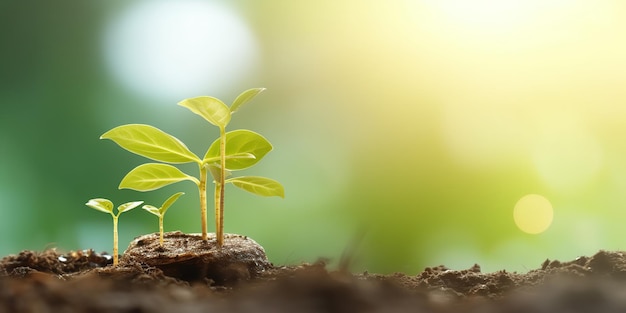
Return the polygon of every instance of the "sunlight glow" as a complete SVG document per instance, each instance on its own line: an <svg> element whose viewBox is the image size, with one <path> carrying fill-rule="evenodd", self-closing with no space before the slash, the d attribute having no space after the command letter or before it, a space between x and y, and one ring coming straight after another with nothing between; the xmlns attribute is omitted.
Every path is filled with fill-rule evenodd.
<svg viewBox="0 0 626 313"><path fill-rule="evenodd" d="M439 2L439 7L450 19L455 21L460 25L484 30L499 31L517 26L523 22L528 9L528 1L516 0L476 0L472 1L458 0L444 0Z"/></svg>
<svg viewBox="0 0 626 313"><path fill-rule="evenodd" d="M451 155L457 162L466 166L477 166L482 167L499 166L524 153L524 146L520 143L523 139L523 124L512 109L503 105L477 105L470 103L458 102L444 106L442 123L444 139Z"/></svg>
<svg viewBox="0 0 626 313"><path fill-rule="evenodd" d="M436 14L445 20L446 24L455 29L461 29L465 32L469 32L487 34L508 34L528 27L536 22L538 18L551 14L555 14L571 3L563 0L544 1L532 0L475 0L471 1L459 0L426 0L425 4L435 10Z"/></svg>
<svg viewBox="0 0 626 313"><path fill-rule="evenodd" d="M229 86L240 79L252 70L257 50L255 39L249 29L236 13L214 2L192 0L170 1L157 0L135 2L110 21L104 36L105 57L112 73L122 84L140 95L176 101L191 95L209 94Z"/></svg>
<svg viewBox="0 0 626 313"><path fill-rule="evenodd" d="M532 159L536 169L543 182L556 191L570 194L576 190L590 185L593 179L600 171L604 162L603 151L602 147L592 134L584 130L584 126L561 117L552 119L559 122L545 127L532 152Z"/></svg>

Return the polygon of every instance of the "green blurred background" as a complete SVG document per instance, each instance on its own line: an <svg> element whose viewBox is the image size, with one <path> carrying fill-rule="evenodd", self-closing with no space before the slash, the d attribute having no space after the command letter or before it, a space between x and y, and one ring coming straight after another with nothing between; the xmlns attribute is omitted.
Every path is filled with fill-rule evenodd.
<svg viewBox="0 0 626 313"><path fill-rule="evenodd" d="M158 206L175 191L187 192L166 214L165 230L200 231L196 186L186 181L149 193L116 189L120 179L131 169L147 160L97 138L108 129L127 123L150 123L179 138L200 156L217 135L216 129L176 103L185 98L209 94L230 103L241 91L254 87L269 88L235 117L229 129L248 128L266 136L276 148L246 174L277 178L286 188L286 198L260 198L233 188L226 189L226 232L246 234L263 244L274 264L290 264L327 257L336 262L344 250L354 246L355 271L417 273L427 266L442 264L461 269L479 262L485 271L535 269L545 258L569 259L603 249L623 249L626 199L626 85L626 5L619 1L462 0L320 1L207 1L193 0L95 1L73 0L46 1L10 0L0 2L0 8L0 255L56 247L62 250L91 249L111 251L111 217L83 205L89 198L106 197L118 204L138 199ZM527 194L539 194L551 203L554 218L550 228L538 234L527 234L513 220L515 203ZM120 217L121 249L134 237L157 230L157 218L140 209ZM183 169L194 176L197 170L192 166Z"/></svg>

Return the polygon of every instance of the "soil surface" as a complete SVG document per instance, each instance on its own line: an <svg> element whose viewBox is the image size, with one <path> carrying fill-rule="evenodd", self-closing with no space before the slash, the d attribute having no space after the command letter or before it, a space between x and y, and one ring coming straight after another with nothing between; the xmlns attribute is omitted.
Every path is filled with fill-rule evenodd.
<svg viewBox="0 0 626 313"><path fill-rule="evenodd" d="M112 256L88 250L63 253L53 249L40 252L26 251L0 259L0 312L346 312L626 312L626 252L600 251L594 255L565 262L547 260L537 268L526 273L506 272L482 273L479 264L465 270L453 270L440 266L426 268L419 275L407 275L400 273L384 275L329 270L323 262L293 266L281 266L263 262L263 258L254 252L253 258L261 263L254 265L246 258L235 267L235 279L215 279L206 268L202 275L183 276L167 275L168 271L135 256L123 255L119 266L112 266ZM157 255L167 254L168 247L144 245L151 247ZM209 258L220 253L216 247L207 247ZM233 235L238 240L250 240L245 237ZM130 247L138 245L136 239ZM193 235L186 239L194 241ZM148 235L151 239L159 235Z"/></svg>
<svg viewBox="0 0 626 313"><path fill-rule="evenodd" d="M164 239L161 244L158 233L140 236L133 240L122 256L121 265L138 263L157 268L163 271L164 275L190 282L210 280L212 285L233 286L241 281L249 280L272 268L272 264L268 260L263 247L248 237L234 234L224 234L224 245L218 249L214 233L209 233L207 240L203 240L201 234L186 234L179 231L164 233Z"/></svg>

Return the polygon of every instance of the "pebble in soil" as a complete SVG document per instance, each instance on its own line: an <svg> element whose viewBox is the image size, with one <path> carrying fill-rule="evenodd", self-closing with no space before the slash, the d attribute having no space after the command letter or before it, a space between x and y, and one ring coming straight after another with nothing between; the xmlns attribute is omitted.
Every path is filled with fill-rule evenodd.
<svg viewBox="0 0 626 313"><path fill-rule="evenodd" d="M159 245L159 233L144 235L136 238L129 244L120 261L120 265L143 264L161 269L166 276L173 277L190 282L208 280L214 284L224 286L230 286L242 281L257 277L263 272L273 267L268 260L263 247L247 236L232 234L225 234L223 247L218 247L214 233L208 233L208 240L203 240L200 234L186 234L179 231L165 233L163 246Z"/></svg>

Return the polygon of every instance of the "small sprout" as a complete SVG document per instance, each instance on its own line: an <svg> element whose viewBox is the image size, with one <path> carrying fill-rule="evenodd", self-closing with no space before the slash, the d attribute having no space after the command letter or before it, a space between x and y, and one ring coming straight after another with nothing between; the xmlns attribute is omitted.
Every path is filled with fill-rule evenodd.
<svg viewBox="0 0 626 313"><path fill-rule="evenodd" d="M118 214L113 214L113 209L114 205L110 200L101 198L94 198L96 199L91 199L85 204L92 208L105 213L109 213L113 218L113 264L115 267L118 263L118 221L119 215L123 212L129 211L142 204L143 201L128 202L117 207Z"/></svg>
<svg viewBox="0 0 626 313"><path fill-rule="evenodd" d="M179 192L170 197L164 202L160 208L157 208L151 205L143 205L143 209L155 215L159 218L160 245L162 248L164 243L164 229L163 224L164 216L169 207L181 196L185 193Z"/></svg>

